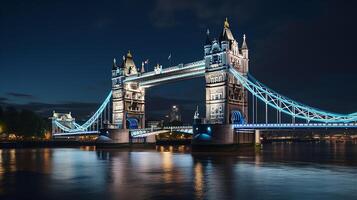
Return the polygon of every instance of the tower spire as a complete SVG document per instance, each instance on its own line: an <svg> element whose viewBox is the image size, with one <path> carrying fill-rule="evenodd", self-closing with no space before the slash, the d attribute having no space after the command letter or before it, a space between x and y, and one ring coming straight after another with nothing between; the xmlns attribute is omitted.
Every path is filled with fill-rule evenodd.
<svg viewBox="0 0 357 200"><path fill-rule="evenodd" d="M116 60L116 58L114 58L113 61L112 69L114 70L117 69Z"/></svg>
<svg viewBox="0 0 357 200"><path fill-rule="evenodd" d="M242 49L248 49L246 42L246 36L247 35L243 34L243 38Z"/></svg>
<svg viewBox="0 0 357 200"><path fill-rule="evenodd" d="M224 23L224 28L228 28L227 29L229 28L229 24L227 16Z"/></svg>
<svg viewBox="0 0 357 200"><path fill-rule="evenodd" d="M142 64L140 72L143 73L145 72L145 66L144 68L145 63L143 61Z"/></svg>
<svg viewBox="0 0 357 200"><path fill-rule="evenodd" d="M132 55L130 49L127 54L127 57L132 58Z"/></svg>

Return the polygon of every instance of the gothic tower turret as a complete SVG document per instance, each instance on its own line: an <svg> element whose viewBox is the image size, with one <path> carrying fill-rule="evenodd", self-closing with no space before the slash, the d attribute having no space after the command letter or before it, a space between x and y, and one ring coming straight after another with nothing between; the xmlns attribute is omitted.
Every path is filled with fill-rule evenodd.
<svg viewBox="0 0 357 200"><path fill-rule="evenodd" d="M248 64L249 60L248 47L246 41L246 36L244 33L243 37L243 41L241 49L243 57L243 71L246 73L248 73Z"/></svg>
<svg viewBox="0 0 357 200"><path fill-rule="evenodd" d="M112 122L115 127L124 129L131 128L145 128L145 92L144 88L140 87L138 82L124 82L127 77L133 76L137 76L138 71L134 62L133 57L130 51L123 58L122 64L118 67L115 59L113 63L112 76L112 90L113 94L112 99L113 99L112 106L113 110L112 117Z"/></svg>
<svg viewBox="0 0 357 200"><path fill-rule="evenodd" d="M248 117L247 91L245 89L228 71L230 67L238 68L236 69L244 75L246 75L248 67L248 60L244 58L244 55L239 52L238 43L233 37L228 20L226 19L224 23L223 31L219 37L219 41L213 40L211 46L205 45L205 58L206 72L205 76L206 82L206 118L209 123L227 124L234 123L244 123ZM246 68L244 65L246 60Z"/></svg>

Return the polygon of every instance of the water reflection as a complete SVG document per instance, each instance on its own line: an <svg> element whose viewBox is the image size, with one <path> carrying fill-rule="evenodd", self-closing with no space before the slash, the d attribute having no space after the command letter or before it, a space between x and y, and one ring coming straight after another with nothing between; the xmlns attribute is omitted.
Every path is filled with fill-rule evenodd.
<svg viewBox="0 0 357 200"><path fill-rule="evenodd" d="M194 173L194 181L195 195L196 199L203 199L203 181L204 183L203 177L202 164L198 162L198 163L195 164Z"/></svg>
<svg viewBox="0 0 357 200"><path fill-rule="evenodd" d="M336 143L278 143L265 145L260 149L243 150L235 153L213 154L190 154L188 146L157 146L156 149L139 151L127 149L107 150L97 150L93 147L83 147L76 149L65 148L51 149L6 149L0 150L0 199L25 199L30 194L33 199L90 199L219 199L301 199L307 197L314 199L318 198L329 199L356 199L357 171L357 145Z"/></svg>
<svg viewBox="0 0 357 200"><path fill-rule="evenodd" d="M186 153L190 153L191 151L191 150L190 146L186 145L177 145L173 146L169 145L158 145L157 147L156 145L156 150L160 152L169 152Z"/></svg>

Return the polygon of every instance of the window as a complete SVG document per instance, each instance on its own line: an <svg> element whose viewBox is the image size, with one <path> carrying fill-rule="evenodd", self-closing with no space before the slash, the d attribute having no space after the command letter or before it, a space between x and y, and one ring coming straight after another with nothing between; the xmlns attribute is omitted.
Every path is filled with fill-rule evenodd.
<svg viewBox="0 0 357 200"><path fill-rule="evenodd" d="M219 62L219 56L218 55L214 55L212 58L212 64L218 64Z"/></svg>

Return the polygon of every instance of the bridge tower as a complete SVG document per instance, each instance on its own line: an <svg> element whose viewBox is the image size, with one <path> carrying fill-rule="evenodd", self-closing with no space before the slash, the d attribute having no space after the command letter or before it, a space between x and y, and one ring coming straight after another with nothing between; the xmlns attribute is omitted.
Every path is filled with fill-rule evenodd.
<svg viewBox="0 0 357 200"><path fill-rule="evenodd" d="M140 87L138 82L124 82L125 78L132 76L136 76L140 73L135 64L130 50L123 58L122 64L118 67L115 58L113 62L112 75L112 90L113 94L112 99L112 124L117 128L123 129L136 128L144 128L145 124L145 92L144 88Z"/></svg>
<svg viewBox="0 0 357 200"><path fill-rule="evenodd" d="M55 123L55 121L60 122L63 126L74 129L75 127L75 118L72 117L71 112L67 113L60 113L53 111L53 115L50 118L52 122L52 136L56 133L60 133L62 131Z"/></svg>
<svg viewBox="0 0 357 200"><path fill-rule="evenodd" d="M238 43L233 36L227 18L224 23L224 27L222 32L219 37L219 41L215 39L211 40L209 30L207 30L207 36L204 48L204 55L206 70L205 76L206 86L206 119L208 123L215 124L245 123L248 118L248 94L246 89L229 73L228 68L233 67L237 68L245 77L248 72L248 62L249 62L247 45L245 39L245 34L243 38L242 48L238 48Z"/></svg>

